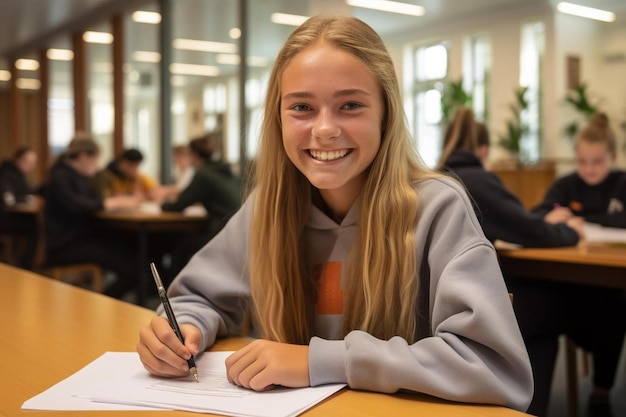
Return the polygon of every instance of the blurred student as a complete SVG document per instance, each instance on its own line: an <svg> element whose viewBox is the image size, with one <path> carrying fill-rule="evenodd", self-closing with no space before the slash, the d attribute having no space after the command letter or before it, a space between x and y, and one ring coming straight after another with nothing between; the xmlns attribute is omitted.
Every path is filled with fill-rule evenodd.
<svg viewBox="0 0 626 417"><path fill-rule="evenodd" d="M143 154L138 149L126 149L116 158L107 165L106 168L97 173L92 182L99 193L102 197L116 196L121 195L134 195L144 200L155 199L159 202L159 183L148 175L140 171L140 165L144 158Z"/></svg>
<svg viewBox="0 0 626 417"><path fill-rule="evenodd" d="M597 113L591 120L577 135L575 146L577 171L559 179L548 190L543 201L534 211L544 217L546 221L553 223L567 221L576 216L583 217L586 221L604 226L626 228L626 172L614 168L617 150L616 137L610 126L608 117L602 113ZM626 322L622 320L612 320L613 317L626 317L626 310L623 292L611 289L585 288L579 295L577 302L571 306L573 310L590 307L598 312L581 319L590 326L596 329L593 333L597 339L575 340L578 345L594 354L594 383L589 404L590 412L600 416L611 415L610 391L614 384L616 372L626 330Z"/></svg>
<svg viewBox="0 0 626 417"><path fill-rule="evenodd" d="M189 145L178 145L174 147L172 152L173 156L173 163L175 171L175 187L179 193L189 185L195 173L195 168L192 162L192 157Z"/></svg>
<svg viewBox="0 0 626 417"><path fill-rule="evenodd" d="M575 145L577 171L559 179L548 190L543 201L534 211L544 216L546 220L553 223L567 220L575 216L583 217L586 221L610 227L626 228L626 171L615 169L614 165L616 158L617 146L615 134L610 127L608 117L602 113L597 113L588 124L578 133Z"/></svg>
<svg viewBox="0 0 626 417"><path fill-rule="evenodd" d="M35 191L29 181L29 175L34 171L37 161L37 153L29 147L21 147L15 151L13 158L5 161L0 166L0 232L20 237L19 242L23 245L16 245L16 251L14 255L19 266L28 269L32 268L37 246L37 223L30 217L11 212L6 210L18 204L35 204Z"/></svg>
<svg viewBox="0 0 626 417"><path fill-rule="evenodd" d="M577 244L582 230L583 218L573 217L554 224L545 221L542 216L528 212L517 197L510 192L496 175L485 170L484 165L487 161L489 149L489 132L484 124L476 122L472 110L463 107L458 110L454 119L447 129L444 140L444 147L438 168L446 168L454 173L465 185L476 206L477 214L487 238L493 242L499 240L528 247L547 247L570 246Z"/></svg>
<svg viewBox="0 0 626 417"><path fill-rule="evenodd" d="M85 134L79 133L69 144L66 150L59 158L51 170L48 181L43 188L45 207L46 264L51 265L60 265L87 262L99 264L103 269L113 271L117 278L112 285L105 290L107 294L120 299L130 290L135 288L138 274L135 257L132 249L121 240L106 238L97 233L94 215L100 210L110 210L135 207L139 201L136 197L127 195L102 198L93 191L89 180L97 173L100 150L94 140Z"/></svg>
<svg viewBox="0 0 626 417"><path fill-rule="evenodd" d="M238 332L248 311L260 337L226 359L227 379L240 387L262 391L278 386L297 387L346 382L351 388L389 393L403 390L424 393L455 401L496 404L525 410L532 394L531 369L492 245L486 240L466 195L457 182L426 169L420 162L406 125L399 86L392 60L382 40L370 26L353 17L311 17L292 33L279 53L269 81L256 169L255 190L222 231L194 256L169 288L172 305L178 316L186 343L179 343L164 317L158 315L140 332L139 355L146 369L156 376L171 377L189 374L185 359L213 344L217 338Z"/></svg>
<svg viewBox="0 0 626 417"><path fill-rule="evenodd" d="M235 176L228 165L220 161L214 161L212 158L219 139L219 134L214 134L201 137L191 140L189 144L191 166L194 170L194 174L189 184L178 196L176 201L162 204L162 210L167 211L182 211L193 204L201 204L209 215L207 227L205 231L187 236L179 241L172 256L172 274L178 273L191 257L195 253L220 231L233 214L238 210L241 204L241 194L240 179Z"/></svg>
<svg viewBox="0 0 626 417"><path fill-rule="evenodd" d="M161 187L164 201L174 201L180 193L189 185L195 173L195 168L192 163L190 150L188 144L183 145L177 145L172 148L172 158L174 169L174 183L169 185L165 185Z"/></svg>
<svg viewBox="0 0 626 417"><path fill-rule="evenodd" d="M514 306L519 324L531 360L535 385L533 400L527 412L539 416L546 416L557 352L559 335L565 334L594 355L594 382L596 392L612 385L618 363L621 344L624 334L623 325L610 322L609 317L623 317L623 308L619 291L595 287L523 280L513 276L506 276L507 286L514 295ZM483 166L487 159L489 144L489 133L485 125L475 121L471 109L460 108L446 132L440 166L451 171L463 182L473 200L485 234L492 241L500 240L528 247L574 246L583 234L583 219L574 215L552 223L547 221L539 214L528 212L521 203L503 184L495 175L486 171ZM593 395L590 399L590 416L606 416L607 407L597 406L598 398Z"/></svg>

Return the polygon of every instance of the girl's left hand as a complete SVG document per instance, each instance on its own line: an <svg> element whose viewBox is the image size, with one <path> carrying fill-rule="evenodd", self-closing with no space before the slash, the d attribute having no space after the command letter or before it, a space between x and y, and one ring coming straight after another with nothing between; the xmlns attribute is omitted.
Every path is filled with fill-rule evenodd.
<svg viewBox="0 0 626 417"><path fill-rule="evenodd" d="M264 340L255 340L245 347L229 356L226 360L227 377L230 382L236 385L257 391L265 391L278 385L292 388L309 386L308 351L308 345L295 345Z"/></svg>

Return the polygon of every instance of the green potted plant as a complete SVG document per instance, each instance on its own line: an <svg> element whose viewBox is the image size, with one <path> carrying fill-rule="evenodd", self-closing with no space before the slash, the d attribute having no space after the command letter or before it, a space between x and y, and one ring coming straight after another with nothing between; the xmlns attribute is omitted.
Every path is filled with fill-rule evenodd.
<svg viewBox="0 0 626 417"><path fill-rule="evenodd" d="M505 134L499 136L499 140L498 145L506 150L518 164L522 162L523 159L520 154L521 152L521 143L525 135L529 132L529 128L526 123L523 123L521 119L521 113L528 108L528 102L525 96L528 89L528 87L521 87L515 90L515 102L509 106L509 108L513 117L507 121Z"/></svg>
<svg viewBox="0 0 626 417"><path fill-rule="evenodd" d="M586 84L582 83L568 91L565 100L566 104L568 104L584 117L585 121L590 120L592 116L598 112L598 106L592 103L588 96L588 88ZM579 122L576 120L570 123L565 127L564 132L570 139L574 138L579 127Z"/></svg>
<svg viewBox="0 0 626 417"><path fill-rule="evenodd" d="M444 126L448 124L452 119L457 109L462 106L469 107L471 108L472 104L472 96L463 89L463 83L462 78L457 81L451 81L445 84L445 86L441 96L441 108L442 116L441 121Z"/></svg>

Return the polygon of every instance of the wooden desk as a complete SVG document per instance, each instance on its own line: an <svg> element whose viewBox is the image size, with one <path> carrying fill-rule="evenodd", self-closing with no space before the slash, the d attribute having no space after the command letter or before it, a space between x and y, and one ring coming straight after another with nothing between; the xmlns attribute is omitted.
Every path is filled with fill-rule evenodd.
<svg viewBox="0 0 626 417"><path fill-rule="evenodd" d="M137 248L139 279L137 291L138 303L143 305L146 299L146 286L149 280L149 260L147 259L148 245L148 237L150 233L171 232L200 231L207 228L208 216L190 216L175 212L163 212L155 213L115 211L109 212L103 212L98 213L97 217L100 223L106 227L135 232L137 235Z"/></svg>
<svg viewBox="0 0 626 417"><path fill-rule="evenodd" d="M135 351L139 329L147 324L154 313L150 310L1 264L0 265L0 313L3 324L0 342L0 416L24 416L46 417L68 415L68 412L37 412L20 410L22 403L74 373L107 351ZM390 395L356 391L345 389L303 414L307 417L360 416L380 416L503 417L528 416L523 413L501 407L450 403L425 396L404 394ZM71 415L102 417L194 416L188 412L153 411L99 412L76 412ZM216 343L213 350L233 350L247 343L247 339L229 339Z"/></svg>
<svg viewBox="0 0 626 417"><path fill-rule="evenodd" d="M617 245L581 242L578 246L557 248L547 248L499 249L498 252L503 275L523 278L547 280L577 284L592 285L626 289L626 245Z"/></svg>

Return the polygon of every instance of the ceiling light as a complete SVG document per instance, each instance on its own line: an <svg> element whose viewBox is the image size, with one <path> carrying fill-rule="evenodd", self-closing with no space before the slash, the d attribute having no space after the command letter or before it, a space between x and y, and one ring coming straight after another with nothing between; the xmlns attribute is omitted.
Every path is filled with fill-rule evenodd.
<svg viewBox="0 0 626 417"><path fill-rule="evenodd" d="M103 32L98 32L88 31L83 34L83 40L88 43L105 44L111 44L113 41L113 35L109 33Z"/></svg>
<svg viewBox="0 0 626 417"><path fill-rule="evenodd" d="M223 65L238 65L240 62L240 58L238 55L228 54L216 54L216 62ZM257 57L251 56L246 59L247 65L253 67L266 67L268 64L268 59L264 57Z"/></svg>
<svg viewBox="0 0 626 417"><path fill-rule="evenodd" d="M9 81L11 78L11 72L6 70L0 70L0 81Z"/></svg>
<svg viewBox="0 0 626 417"><path fill-rule="evenodd" d="M159 52L145 51L134 51L132 55L134 61L140 62L151 63L157 63L161 61L161 55Z"/></svg>
<svg viewBox="0 0 626 417"><path fill-rule="evenodd" d="M74 56L74 54L72 50L66 49L56 49L52 48L47 50L47 58L51 60L66 61L72 61Z"/></svg>
<svg viewBox="0 0 626 417"><path fill-rule="evenodd" d="M173 47L177 49L196 51L204 52L227 53L237 53L237 44L218 42L206 41L187 39L182 39L178 38L173 40Z"/></svg>
<svg viewBox="0 0 626 417"><path fill-rule="evenodd" d="M15 61L15 66L18 70L31 71L35 71L39 69L39 63L37 60L29 59L19 59Z"/></svg>
<svg viewBox="0 0 626 417"><path fill-rule="evenodd" d="M219 75L219 69L214 66L199 65L191 64L173 63L169 66L171 74L186 75L211 76L215 76Z"/></svg>
<svg viewBox="0 0 626 417"><path fill-rule="evenodd" d="M17 88L22 89L36 90L40 89L41 85L41 84L40 80L36 79L24 78L20 78L16 79L16 84Z"/></svg>
<svg viewBox="0 0 626 417"><path fill-rule="evenodd" d="M425 9L421 6L399 2L384 0L346 0L346 2L349 6L365 8L382 11L402 14L414 16L423 16L425 13Z"/></svg>
<svg viewBox="0 0 626 417"><path fill-rule="evenodd" d="M241 31L239 28L235 27L229 30L229 37L232 39L239 39L241 36Z"/></svg>
<svg viewBox="0 0 626 417"><path fill-rule="evenodd" d="M294 26L298 26L305 22L310 17L306 16L289 14L279 13L273 13L270 18L272 23Z"/></svg>
<svg viewBox="0 0 626 417"><path fill-rule="evenodd" d="M565 2L561 2L557 4L557 10L560 12L577 16L607 22L611 22L615 21L615 14L612 12L593 8L571 3Z"/></svg>
<svg viewBox="0 0 626 417"><path fill-rule="evenodd" d="M161 17L160 13L156 12L142 11L136 11L132 13L132 20L138 23L157 24L161 22Z"/></svg>

